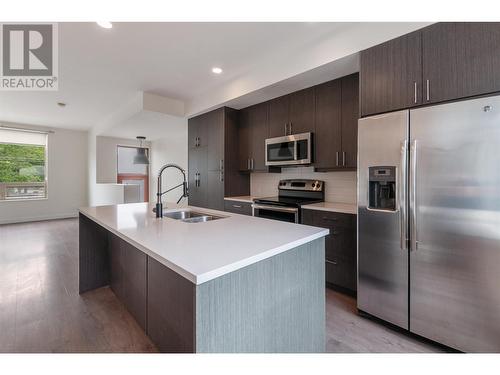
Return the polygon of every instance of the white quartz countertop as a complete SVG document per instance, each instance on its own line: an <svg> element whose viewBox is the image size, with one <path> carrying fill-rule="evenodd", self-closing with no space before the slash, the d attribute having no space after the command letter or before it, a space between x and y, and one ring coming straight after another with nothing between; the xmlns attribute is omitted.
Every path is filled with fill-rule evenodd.
<svg viewBox="0 0 500 375"><path fill-rule="evenodd" d="M200 284L327 235L328 229L302 225L188 206L190 210L221 216L226 218L200 223L188 223L168 218L156 219L148 202L116 205L81 208L80 212L94 221L192 282L196 284ZM170 203L167 207L173 211L180 210L179 206Z"/></svg>
<svg viewBox="0 0 500 375"><path fill-rule="evenodd" d="M253 203L253 200L258 197L250 196L236 196L234 197L225 197L224 200L238 201L239 202Z"/></svg>
<svg viewBox="0 0 500 375"><path fill-rule="evenodd" d="M342 203L328 202L322 202L306 205L300 206L304 209L327 211L342 213L353 214L357 215L357 205L355 204Z"/></svg>

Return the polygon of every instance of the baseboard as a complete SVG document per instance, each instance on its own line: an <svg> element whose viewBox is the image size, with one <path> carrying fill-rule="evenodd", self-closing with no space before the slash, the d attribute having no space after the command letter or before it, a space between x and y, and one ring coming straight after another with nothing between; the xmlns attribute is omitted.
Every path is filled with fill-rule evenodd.
<svg viewBox="0 0 500 375"><path fill-rule="evenodd" d="M72 213L67 213L52 215L45 215L29 217L25 217L17 218L6 220L0 220L0 225L20 223L27 222L33 222L40 221L53 220L71 218L77 218L78 216L78 212L70 212Z"/></svg>

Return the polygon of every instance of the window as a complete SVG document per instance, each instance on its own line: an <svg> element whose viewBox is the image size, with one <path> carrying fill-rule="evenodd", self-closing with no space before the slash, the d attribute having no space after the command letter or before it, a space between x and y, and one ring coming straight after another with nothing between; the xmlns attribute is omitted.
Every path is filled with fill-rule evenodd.
<svg viewBox="0 0 500 375"><path fill-rule="evenodd" d="M23 199L39 199L47 197L47 133L0 127L0 201L16 200Z"/></svg>

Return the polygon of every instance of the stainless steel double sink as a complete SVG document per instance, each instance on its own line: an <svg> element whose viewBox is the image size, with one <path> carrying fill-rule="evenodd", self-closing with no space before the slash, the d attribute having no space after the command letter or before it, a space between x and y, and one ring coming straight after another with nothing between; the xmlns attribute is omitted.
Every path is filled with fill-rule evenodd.
<svg viewBox="0 0 500 375"><path fill-rule="evenodd" d="M180 220L187 223L194 223L205 222L219 219L223 218L222 216L208 215L209 214L188 210L182 210L178 211L168 211L163 213L163 216L169 218L173 219Z"/></svg>

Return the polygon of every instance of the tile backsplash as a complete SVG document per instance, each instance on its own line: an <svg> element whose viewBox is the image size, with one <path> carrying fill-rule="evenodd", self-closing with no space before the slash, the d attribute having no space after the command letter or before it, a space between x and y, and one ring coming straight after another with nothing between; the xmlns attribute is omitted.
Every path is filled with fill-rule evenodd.
<svg viewBox="0 0 500 375"><path fill-rule="evenodd" d="M325 200L330 202L347 203L356 204L357 177L356 172L314 172L314 167L297 167L293 168L283 168L281 173L251 173L251 195L256 197L275 196L278 194L278 184L281 179L301 178L306 179L316 179L325 181Z"/></svg>

